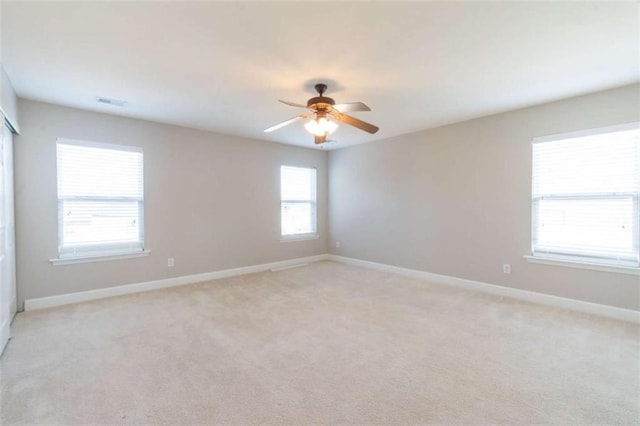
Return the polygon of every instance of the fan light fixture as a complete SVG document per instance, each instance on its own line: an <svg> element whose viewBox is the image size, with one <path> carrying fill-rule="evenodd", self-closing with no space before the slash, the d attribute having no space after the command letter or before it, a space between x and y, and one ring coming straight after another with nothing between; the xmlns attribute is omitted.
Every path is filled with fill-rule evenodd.
<svg viewBox="0 0 640 426"><path fill-rule="evenodd" d="M328 142L328 136L338 128L337 122L345 123L374 135L380 128L345 113L347 112L360 111L370 111L370 108L362 102L356 102L340 104L336 104L333 98L323 96L328 86L325 84L319 83L314 86L319 95L308 100L306 105L280 100L281 103L298 108L307 109L306 113L300 114L290 119L270 127L263 131L267 133L272 132L286 126L299 120L305 120L312 116L312 121L305 123L305 127L307 131L314 135L314 143L317 144Z"/></svg>
<svg viewBox="0 0 640 426"><path fill-rule="evenodd" d="M338 126L335 122L329 120L325 117L321 117L310 121L305 124L305 128L312 134L320 137L328 134L332 134L336 130Z"/></svg>

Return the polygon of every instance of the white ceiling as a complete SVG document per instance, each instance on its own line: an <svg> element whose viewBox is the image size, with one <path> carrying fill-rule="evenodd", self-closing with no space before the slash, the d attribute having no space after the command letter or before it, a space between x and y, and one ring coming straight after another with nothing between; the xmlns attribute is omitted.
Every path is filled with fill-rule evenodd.
<svg viewBox="0 0 640 426"><path fill-rule="evenodd" d="M97 3L53 2L41 3L2 1L2 35L3 63L20 97L284 143L313 146L312 138L299 122L268 135L261 130L298 114L298 110L277 102L278 98L301 103L313 95L313 83L328 82L330 95L338 102L364 101L373 111L352 114L382 128L375 136L341 125L334 136L339 142L325 148L338 148L489 114L639 81L638 6L636 2L529 2L331 3L327 2L281 3L185 3L117 2ZM128 101L124 108L97 104L96 95Z"/></svg>

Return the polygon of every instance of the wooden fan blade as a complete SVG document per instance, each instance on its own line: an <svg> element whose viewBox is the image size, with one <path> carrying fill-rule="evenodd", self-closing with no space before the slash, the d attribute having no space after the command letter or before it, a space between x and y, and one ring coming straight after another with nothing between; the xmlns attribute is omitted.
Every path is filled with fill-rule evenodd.
<svg viewBox="0 0 640 426"><path fill-rule="evenodd" d="M268 133L274 131L290 124L300 119L302 119L307 118L307 114L302 114L300 115L292 118L283 122L270 127L264 130L264 132Z"/></svg>
<svg viewBox="0 0 640 426"><path fill-rule="evenodd" d="M314 136L314 140L315 144L321 144L327 141L327 135L325 134L321 136Z"/></svg>
<svg viewBox="0 0 640 426"><path fill-rule="evenodd" d="M338 121L343 122L350 125L372 134L376 133L379 129L378 127L371 124L358 119L349 115L337 112L332 112L331 115L333 117Z"/></svg>
<svg viewBox="0 0 640 426"><path fill-rule="evenodd" d="M307 106L305 105L300 104L286 101L282 100L279 100L279 102L283 103L290 106L302 108L307 108Z"/></svg>
<svg viewBox="0 0 640 426"><path fill-rule="evenodd" d="M340 112L342 112L367 111L371 111L371 109L365 104L361 102L351 102L353 103L349 103L337 104L332 107Z"/></svg>

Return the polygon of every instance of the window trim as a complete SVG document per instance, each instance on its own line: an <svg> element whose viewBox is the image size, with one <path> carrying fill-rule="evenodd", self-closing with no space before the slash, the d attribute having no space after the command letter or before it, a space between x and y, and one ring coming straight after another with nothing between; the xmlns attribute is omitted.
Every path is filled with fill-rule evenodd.
<svg viewBox="0 0 640 426"><path fill-rule="evenodd" d="M609 272L627 274L640 276L640 267L635 267L620 265L607 264L577 260L575 259L563 258L559 256L525 255L524 258L527 262L555 266L568 267L573 268Z"/></svg>
<svg viewBox="0 0 640 426"><path fill-rule="evenodd" d="M51 263L55 265L90 262L135 257L147 256L151 251L145 250L144 219L144 155L143 148L139 146L123 145L63 138L56 138L56 157L58 144L104 149L125 152L136 152L143 155L141 167L142 183L142 197L87 196L71 196L61 197L59 193L59 183L56 177L58 193L57 198L58 228L58 258L50 259ZM64 222L62 204L67 201L138 202L138 242L119 242L107 244L82 244L63 246ZM56 173L59 174L59 165L56 160ZM98 246L100 249L91 249L92 246Z"/></svg>
<svg viewBox="0 0 640 426"><path fill-rule="evenodd" d="M70 264L87 263L106 261L127 259L150 256L151 250L140 251L109 255L105 254L82 256L63 258L54 258L48 260L54 266L61 266Z"/></svg>
<svg viewBox="0 0 640 426"><path fill-rule="evenodd" d="M524 258L529 262L573 267L627 273L635 275L640 271L640 194L635 192L612 193L571 194L534 196L532 191L531 198L531 253ZM570 253L566 251L560 252L535 250L538 239L536 223L539 202L544 199L551 200L583 200L606 199L630 199L633 205L633 228L632 233L634 237L632 249L637 255L633 258L618 258L617 262L611 257L602 257L576 252ZM532 153L534 144L562 141L568 139L607 134L630 130L640 130L640 121L621 124L539 137L532 139ZM531 181L533 189L535 164L532 157L532 176Z"/></svg>
<svg viewBox="0 0 640 426"><path fill-rule="evenodd" d="M282 164L279 169L280 207L280 242L289 242L311 240L319 238L317 218L317 189L318 185L317 180L317 168L312 166L302 166ZM291 168L313 170L313 184L312 199L310 200L292 199L282 199L282 168ZM295 203L308 204L311 206L312 216L312 232L291 234L283 234L282 223L282 205L285 203Z"/></svg>
<svg viewBox="0 0 640 426"><path fill-rule="evenodd" d="M317 232L316 233L294 234L285 235L281 235L280 242L292 242L299 241L314 240L319 238L319 236Z"/></svg>

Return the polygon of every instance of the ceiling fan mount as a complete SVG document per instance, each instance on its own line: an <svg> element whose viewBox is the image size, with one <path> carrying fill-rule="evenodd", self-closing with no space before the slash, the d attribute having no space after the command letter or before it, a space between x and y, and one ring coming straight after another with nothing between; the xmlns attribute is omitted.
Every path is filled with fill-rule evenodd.
<svg viewBox="0 0 640 426"><path fill-rule="evenodd" d="M377 132L379 128L349 115L344 112L361 111L370 111L370 108L365 104L361 102L356 102L340 104L336 104L334 99L329 97L323 96L327 89L327 84L319 83L314 86L319 95L308 100L306 105L280 100L280 102L290 106L307 109L310 114L301 114L286 121L273 126L265 130L265 132L271 132L276 130L301 119L305 119L312 115L313 119L305 124L305 128L314 135L314 143L319 144L327 142L329 134L333 132L338 126L334 121L345 123L372 134Z"/></svg>
<svg viewBox="0 0 640 426"><path fill-rule="evenodd" d="M321 97L322 95L323 97L323 93L327 90L328 86L327 85L322 83L317 83L319 84L314 85L314 87Z"/></svg>

